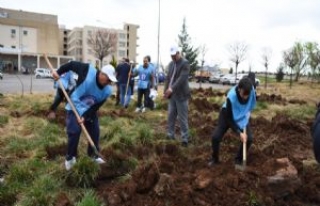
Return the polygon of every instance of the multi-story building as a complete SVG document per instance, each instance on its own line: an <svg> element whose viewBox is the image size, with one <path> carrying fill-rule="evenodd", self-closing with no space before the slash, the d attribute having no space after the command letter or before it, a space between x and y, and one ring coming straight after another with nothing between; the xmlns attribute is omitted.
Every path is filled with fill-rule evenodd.
<svg viewBox="0 0 320 206"><path fill-rule="evenodd" d="M43 54L47 54L53 67L58 67L71 59L75 59L83 62L95 64L102 66L110 62L113 55L118 60L127 57L131 60L135 61L137 56L137 42L138 38L137 33L139 26L132 24L124 24L124 29L112 29L89 26L85 26L82 28L66 29L65 25L59 28L57 15L36 13L19 10L0 8L0 69L11 71L18 70L23 72L27 70L31 71L39 67L48 67ZM89 36L98 30L102 30L115 32L117 35L116 47L114 52L103 58L102 63L96 56L92 48L88 42Z"/></svg>
<svg viewBox="0 0 320 206"><path fill-rule="evenodd" d="M85 62L94 64L98 64L98 66L102 66L110 62L113 55L117 60L121 60L124 57L128 57L131 61L136 61L137 53L137 39L138 41L137 31L139 27L138 25L128 24L124 24L124 29L112 29L100 27L86 26L82 28L75 28L69 33L68 38L68 55L74 56L77 60ZM92 46L89 42L92 37L96 37L96 32L112 33L116 33L116 47L114 52L107 56L101 61L97 56Z"/></svg>
<svg viewBox="0 0 320 206"><path fill-rule="evenodd" d="M4 69L9 71L18 70L22 71L35 69L37 67L48 67L43 57L43 54L47 53L50 58L54 66L60 65L61 61L66 61L71 58L66 56L66 58L59 56L59 36L58 19L56 15L36 13L19 10L15 10L0 8L0 69Z"/></svg>

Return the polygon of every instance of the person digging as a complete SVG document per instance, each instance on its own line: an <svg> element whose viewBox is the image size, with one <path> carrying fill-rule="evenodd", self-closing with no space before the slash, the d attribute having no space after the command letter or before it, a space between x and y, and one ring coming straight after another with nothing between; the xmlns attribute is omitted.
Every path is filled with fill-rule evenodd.
<svg viewBox="0 0 320 206"><path fill-rule="evenodd" d="M226 100L221 109L219 115L218 120L218 124L213 133L212 138L212 157L208 164L209 166L213 166L219 164L219 153L220 143L224 135L227 131L230 128L239 135L241 141L246 143L246 150L248 151L252 143L252 133L249 124L250 114L255 107L256 103L256 97L254 89L251 81L247 78L243 78L237 85L231 88L227 94ZM243 144L241 143L239 149L235 158L235 162L236 166L242 164L243 156Z"/></svg>

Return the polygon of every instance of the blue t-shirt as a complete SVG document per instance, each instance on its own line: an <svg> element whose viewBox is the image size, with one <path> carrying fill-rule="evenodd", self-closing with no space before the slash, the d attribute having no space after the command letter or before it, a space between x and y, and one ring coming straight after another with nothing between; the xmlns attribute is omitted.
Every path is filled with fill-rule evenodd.
<svg viewBox="0 0 320 206"><path fill-rule="evenodd" d="M128 75L130 71L130 65L128 63L124 63L119 65L118 66L117 71L118 83L121 84L127 84L128 80Z"/></svg>

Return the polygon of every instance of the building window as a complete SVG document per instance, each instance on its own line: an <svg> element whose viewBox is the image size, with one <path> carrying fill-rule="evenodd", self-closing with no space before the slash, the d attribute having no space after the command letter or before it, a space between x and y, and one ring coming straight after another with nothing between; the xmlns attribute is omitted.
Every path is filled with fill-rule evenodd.
<svg viewBox="0 0 320 206"><path fill-rule="evenodd" d="M118 53L120 57L125 57L126 56L126 52L122 50L121 49Z"/></svg>
<svg viewBox="0 0 320 206"><path fill-rule="evenodd" d="M119 35L119 39L126 39L126 35L124 33L120 33Z"/></svg>
<svg viewBox="0 0 320 206"><path fill-rule="evenodd" d="M13 46L10 47L14 49L17 47L13 45Z"/></svg>
<svg viewBox="0 0 320 206"><path fill-rule="evenodd" d="M0 46L0 48L3 48L4 47L1 43Z"/></svg>
<svg viewBox="0 0 320 206"><path fill-rule="evenodd" d="M24 30L23 33L23 35L27 36L28 35L28 31L26 30Z"/></svg>
<svg viewBox="0 0 320 206"><path fill-rule="evenodd" d="M15 29L11 29L11 34L16 34L16 30Z"/></svg>
<svg viewBox="0 0 320 206"><path fill-rule="evenodd" d="M126 42L119 42L119 47L126 47Z"/></svg>
<svg viewBox="0 0 320 206"><path fill-rule="evenodd" d="M88 36L91 36L92 35L92 31L90 30L87 32Z"/></svg>

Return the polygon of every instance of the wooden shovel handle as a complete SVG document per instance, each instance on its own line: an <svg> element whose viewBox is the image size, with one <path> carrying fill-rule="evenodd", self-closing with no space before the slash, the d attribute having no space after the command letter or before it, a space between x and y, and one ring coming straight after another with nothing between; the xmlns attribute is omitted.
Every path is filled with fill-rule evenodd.
<svg viewBox="0 0 320 206"><path fill-rule="evenodd" d="M246 155L247 157L246 153L248 153L246 151L247 139L245 143L245 141L243 141L243 162L247 161L246 160ZM246 126L243 130L243 133L246 134Z"/></svg>

